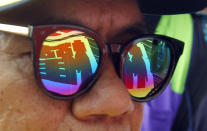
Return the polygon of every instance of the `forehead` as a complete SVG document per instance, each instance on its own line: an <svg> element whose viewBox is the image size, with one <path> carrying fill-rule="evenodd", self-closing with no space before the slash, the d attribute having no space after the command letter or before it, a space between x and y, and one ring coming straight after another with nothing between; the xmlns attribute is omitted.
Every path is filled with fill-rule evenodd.
<svg viewBox="0 0 207 131"><path fill-rule="evenodd" d="M136 0L57 0L46 0L42 1L38 0L33 0L25 5L24 5L13 11L4 13L5 14L0 14L0 20L4 22L5 21L15 24L22 25L28 25L28 24L32 25L53 24L70 24L83 26L91 29L97 32L103 36L107 39L112 39L112 37L117 35L122 36L123 32L124 32L130 28L134 30L136 28L142 32L144 28L140 29L137 28L143 27L142 21L141 14L137 5Z"/></svg>
<svg viewBox="0 0 207 131"><path fill-rule="evenodd" d="M136 12L136 16L139 13L137 3L136 5L136 0L43 0L25 0L28 1L21 5L19 5L10 9L7 9L3 11L0 11L0 22L17 23L22 25L40 23L49 19L54 19L54 17L57 17L63 19L70 19L78 16L81 18L83 17L88 18L89 16L94 19L95 14L103 14L99 16L102 16L111 12L111 17L121 13L124 14L135 14Z"/></svg>
<svg viewBox="0 0 207 131"><path fill-rule="evenodd" d="M101 30L105 30L101 28L109 28L112 30L117 29L121 27L127 27L135 23L141 23L142 21L140 12L135 0L112 0L114 1L108 0L76 0L72 1L68 1L64 3L58 2L59 3L53 2L55 3L51 4L50 9L52 10L50 16L55 20L50 20L58 23L60 19L61 22L65 21L66 23L70 23L74 24L83 25L89 28L100 31Z"/></svg>

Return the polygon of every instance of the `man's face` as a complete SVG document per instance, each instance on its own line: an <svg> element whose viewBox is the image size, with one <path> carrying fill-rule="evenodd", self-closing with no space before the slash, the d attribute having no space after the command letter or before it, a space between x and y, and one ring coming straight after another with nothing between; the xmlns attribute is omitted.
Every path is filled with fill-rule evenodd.
<svg viewBox="0 0 207 131"><path fill-rule="evenodd" d="M136 131L140 129L142 121L143 109L143 104L132 101L125 86L116 73L110 57L108 57L102 73L100 77L90 91L73 100L61 101L53 99L45 95L40 89L36 83L33 73L33 68L31 52L32 52L32 41L28 40L27 38L0 33L0 38L0 109L0 130L3 131L57 131L127 131ZM135 0L63 0L59 1L51 0L46 7L49 7L48 13L52 20L44 22L44 24L59 23L80 25L91 29L95 31L108 43L115 43L126 42L137 34L127 31L130 27L141 28L142 20L137 4ZM43 23L41 19L39 23Z"/></svg>

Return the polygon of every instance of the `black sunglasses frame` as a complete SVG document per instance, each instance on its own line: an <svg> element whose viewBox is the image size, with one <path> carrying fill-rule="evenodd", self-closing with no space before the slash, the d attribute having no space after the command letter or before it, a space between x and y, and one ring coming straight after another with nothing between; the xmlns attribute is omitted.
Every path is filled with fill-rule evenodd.
<svg viewBox="0 0 207 131"><path fill-rule="evenodd" d="M33 27L32 34L31 33L32 38L34 41L34 68L36 73L35 74L37 81L43 92L47 95L53 98L60 100L64 100L73 99L88 91L97 80L101 74L103 70L105 60L109 53L113 55L113 53L109 46L104 41L96 32L84 27L71 25L44 25L42 26L37 26ZM66 96L59 95L46 90L43 85L41 81L40 73L38 73L39 67L38 68L40 49L41 49L41 45L48 35L55 32L59 30L65 30L69 29L81 31L87 34L96 40L99 46L100 50L100 59L98 68L96 72L90 80L81 86L81 87L85 87L74 95ZM172 76L175 69L175 67L180 55L182 54L183 48L184 43L180 41L169 37L165 36L150 34L144 34L146 35L141 35L137 38L134 38L126 43L125 43L120 44L119 42L120 49L119 53L122 54L120 60L121 58L120 65L120 75L123 81L123 64L125 57L132 46L137 43L129 44L135 40L141 41L145 40L154 39L160 39L166 41L168 47L169 47L171 54L171 59L168 73L164 80L160 83L158 87L154 88L146 97L142 98L137 98L131 95L131 96L134 101L141 102L145 102L151 100L156 97L161 93L163 92L170 80Z"/></svg>
<svg viewBox="0 0 207 131"><path fill-rule="evenodd" d="M170 50L171 58L169 69L167 75L164 80L160 83L158 87L154 88L146 97L142 98L137 98L131 95L131 97L134 101L141 102L145 102L153 99L163 92L170 80L172 76L179 58L183 52L184 44L183 42L173 38L165 36L160 35L148 34L139 35L139 36L132 39L127 42L123 43L105 43L101 36L100 35L94 31L88 28L80 26L72 25L64 25L60 24L62 25L38 25L26 27L13 26L15 27L13 28L22 29L26 32L22 33L18 32L20 31L14 31L10 29L1 29L1 27L0 26L0 31L2 31L16 34L26 36L32 39L34 43L33 46L33 63L35 76L38 84L41 89L44 93L50 97L55 98L53 99L64 100L73 99L81 95L90 89L95 83L97 81L103 70L105 60L108 55L112 55L116 53L120 54L119 60L120 60L118 68L119 68L119 71L117 72L119 76L123 81L123 63L128 51L137 43L132 42L134 41L138 42L140 41L152 39L156 39L166 41L166 43ZM68 96L64 96L53 93L44 88L44 85L42 84L38 66L39 60L40 50L43 42L47 36L59 30L66 30L68 29L72 29L81 31L85 33L96 40L100 49L100 58L97 71L95 73L92 78L80 87L84 87L77 93L73 95ZM118 47L115 53L112 48L114 44ZM1 25L9 26L11 25L0 24Z"/></svg>
<svg viewBox="0 0 207 131"><path fill-rule="evenodd" d="M103 69L104 63L99 63L102 62L107 56L107 46L102 43L104 43L102 39L98 39L101 38L97 36L97 34L90 30L83 27L76 26L70 25L46 25L42 26L35 26L32 31L31 38L32 38L34 42L33 46L34 52L33 62L35 75L37 82L42 91L47 95L53 98L60 100L64 100L73 99L79 96L85 92L90 89L97 79ZM86 33L94 38L98 38L94 40L101 44L98 44L98 45L100 49L104 49L102 50L100 50L100 58L97 71L95 73L93 76L93 80L92 78L90 79L82 85L81 86L82 89L73 95L65 96L54 93L51 92L44 88L44 86L42 82L41 83L41 79L39 71L39 57L40 53L41 45L47 36L59 30L66 30L68 29L72 29L81 31Z"/></svg>
<svg viewBox="0 0 207 131"><path fill-rule="evenodd" d="M175 68L180 56L181 56L182 52L183 52L184 44L183 42L173 38L166 36L150 34L144 34L146 35L142 35L138 38L139 40L135 43L127 46L129 47L125 47L126 48L129 48L128 50L124 49L124 47L120 51L123 52L121 57L120 71L122 71L121 73L121 77L123 80L123 64L125 57L127 54L127 53L131 47L132 47L137 43L141 41L148 40L153 38L154 39L162 40L166 41L167 46L169 47L171 56L169 68L167 75L163 81L155 88L151 91L150 92L146 97L141 98L137 98L131 95L131 96L134 101L141 102L146 102L151 100L155 98L161 94L164 91L168 84L174 72Z"/></svg>

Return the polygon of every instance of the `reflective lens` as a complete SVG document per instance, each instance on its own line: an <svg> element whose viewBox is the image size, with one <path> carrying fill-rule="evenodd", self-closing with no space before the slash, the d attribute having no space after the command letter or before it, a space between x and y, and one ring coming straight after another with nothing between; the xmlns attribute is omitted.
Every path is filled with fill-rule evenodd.
<svg viewBox="0 0 207 131"><path fill-rule="evenodd" d="M39 70L41 81L45 89L50 92L55 93L59 95L73 95L79 91L85 88L84 84L85 84L93 77L96 72L98 68L98 64L100 60L100 50L97 42L86 34L80 31L74 30L60 30L51 34L47 37L42 44L39 61Z"/></svg>
<svg viewBox="0 0 207 131"><path fill-rule="evenodd" d="M134 41L133 44L135 44L131 47L126 56L123 63L123 79L129 92L133 97L140 98L145 98L146 96L157 88L158 88L167 75L169 69L171 58L170 54L170 50L165 41L156 39L148 39L150 40Z"/></svg>

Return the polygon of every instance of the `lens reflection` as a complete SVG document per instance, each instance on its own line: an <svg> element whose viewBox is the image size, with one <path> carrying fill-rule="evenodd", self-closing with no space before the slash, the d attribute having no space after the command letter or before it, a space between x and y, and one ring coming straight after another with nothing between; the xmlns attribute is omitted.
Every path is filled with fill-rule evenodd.
<svg viewBox="0 0 207 131"><path fill-rule="evenodd" d="M42 83L47 90L54 93L61 95L73 95L80 90L81 86L87 82L96 72L98 65L100 57L99 48L97 42L92 38L88 36L82 32L74 30L61 30L55 32L48 36L42 44L39 61L39 71Z"/></svg>
<svg viewBox="0 0 207 131"><path fill-rule="evenodd" d="M124 69L123 75L124 83L125 83L128 90L131 95L138 98L142 98L146 97L149 93L160 85L160 84L165 78L168 72L169 67L170 63L170 50L167 46L165 41L152 39L151 40L135 41L134 40L134 45L129 51L124 61L123 66L123 71Z"/></svg>

